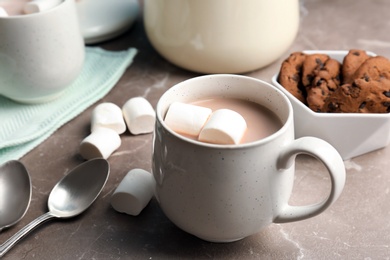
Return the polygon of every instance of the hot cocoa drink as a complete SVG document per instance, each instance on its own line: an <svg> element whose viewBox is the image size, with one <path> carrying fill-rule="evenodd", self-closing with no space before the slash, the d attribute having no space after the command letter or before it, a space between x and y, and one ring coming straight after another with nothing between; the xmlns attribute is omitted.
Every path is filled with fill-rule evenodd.
<svg viewBox="0 0 390 260"><path fill-rule="evenodd" d="M191 104L198 106L209 108L213 111L220 109L229 109L234 111L240 114L245 120L247 125L247 129L240 142L241 143L247 143L262 139L278 131L282 127L282 123L278 117L271 111L263 106L256 103L244 100L232 98L211 98L213 99L199 100L201 101L192 102ZM192 139L197 140L197 136L192 136L181 133L180 134Z"/></svg>

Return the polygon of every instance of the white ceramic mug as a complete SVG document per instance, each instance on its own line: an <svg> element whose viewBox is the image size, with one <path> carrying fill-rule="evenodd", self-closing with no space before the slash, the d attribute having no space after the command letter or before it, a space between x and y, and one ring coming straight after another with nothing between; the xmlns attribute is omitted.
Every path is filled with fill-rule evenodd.
<svg viewBox="0 0 390 260"><path fill-rule="evenodd" d="M81 71L85 55L84 42L80 30L74 0L63 0L59 5L41 13L0 17L0 94L16 101L30 103L46 102L59 96L77 77Z"/></svg>
<svg viewBox="0 0 390 260"><path fill-rule="evenodd" d="M269 224L296 221L312 217L322 212L337 200L343 189L345 181L345 169L342 158L330 144L320 139L307 137L294 140L293 110L289 101L285 95L273 86L260 80L244 76L219 74L199 77L179 83L163 94L157 105L157 117L154 137L153 154L153 172L156 182L156 197L163 211L170 220L183 230L207 241L222 242L234 241L256 233ZM215 97L227 97L249 100L264 106L274 112L284 124L277 132L263 139L250 143L235 145L221 145L202 143L182 136L169 129L163 119L171 102L191 102ZM288 202L293 188L295 158L299 153L309 154L323 162L329 172L331 183L330 196L316 204L303 206L290 206Z"/></svg>
<svg viewBox="0 0 390 260"><path fill-rule="evenodd" d="M243 1L237 0L158 0L144 0L144 23L147 35L152 45L161 55L174 64L189 70L205 73L241 73L251 71L265 66L273 62L286 52L295 39L299 26L299 0L274 0L270 1L248 0Z"/></svg>

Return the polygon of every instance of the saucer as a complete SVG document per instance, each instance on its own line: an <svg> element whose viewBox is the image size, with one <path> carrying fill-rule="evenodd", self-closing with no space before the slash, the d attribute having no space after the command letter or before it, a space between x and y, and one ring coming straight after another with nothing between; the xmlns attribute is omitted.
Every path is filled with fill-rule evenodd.
<svg viewBox="0 0 390 260"><path fill-rule="evenodd" d="M82 34L86 44L92 44L108 40L118 36L128 30L136 19L139 13L139 5L137 0L81 0L76 2L76 5Z"/></svg>

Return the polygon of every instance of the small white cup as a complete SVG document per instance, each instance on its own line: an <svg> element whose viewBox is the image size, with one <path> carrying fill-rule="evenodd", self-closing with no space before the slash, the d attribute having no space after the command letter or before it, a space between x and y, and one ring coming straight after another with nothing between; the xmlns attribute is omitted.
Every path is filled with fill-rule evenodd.
<svg viewBox="0 0 390 260"><path fill-rule="evenodd" d="M59 96L77 77L81 71L83 65L85 54L84 42L80 31L75 4L75 0L64 0L59 5L40 13L0 17L0 94L16 101L28 103L37 103L49 101Z"/></svg>
<svg viewBox="0 0 390 260"><path fill-rule="evenodd" d="M163 211L170 220L183 230L208 241L223 242L234 241L256 233L271 223L282 223L306 219L321 213L337 200L343 189L345 182L345 169L342 158L330 144L318 138L306 137L294 140L294 126L292 106L286 96L274 86L259 80L245 76L220 74L199 77L182 82L169 89L160 99L157 105L157 116L154 139L152 168L156 183L156 197ZM217 97L246 99L262 105L274 112L283 123L282 127L272 135L254 142L235 145L221 145L204 143L184 137L170 129L164 121L164 117L170 105L174 102L191 102ZM308 154L322 161L330 173L331 185L329 196L316 204L301 206L290 206L288 202L293 189L295 156L301 153Z"/></svg>

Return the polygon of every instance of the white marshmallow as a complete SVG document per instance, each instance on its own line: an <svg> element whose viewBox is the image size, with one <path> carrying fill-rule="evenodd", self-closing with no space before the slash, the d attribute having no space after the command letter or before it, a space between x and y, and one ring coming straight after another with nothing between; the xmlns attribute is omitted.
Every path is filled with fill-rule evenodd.
<svg viewBox="0 0 390 260"><path fill-rule="evenodd" d="M153 132L155 123L155 112L152 106L145 98L141 97L135 97L130 99L126 102L122 108L123 115L130 132L135 135L140 134L144 134Z"/></svg>
<svg viewBox="0 0 390 260"><path fill-rule="evenodd" d="M24 13L29 14L41 12L48 10L60 4L63 0L33 0L29 2L27 2L24 6L24 10L23 8Z"/></svg>
<svg viewBox="0 0 390 260"><path fill-rule="evenodd" d="M211 109L199 106L177 102L173 102L170 106L164 120L168 127L169 127L176 132L193 136L198 136L202 128L205 124L212 113Z"/></svg>
<svg viewBox="0 0 390 260"><path fill-rule="evenodd" d="M7 17L8 15L7 11L3 8L1 6L0 9L0 17Z"/></svg>
<svg viewBox="0 0 390 260"><path fill-rule="evenodd" d="M154 192L155 185L155 181L151 173L141 169L133 169L127 173L127 174L118 186L114 192L111 198L111 204L114 209L119 212L124 213L135 216L139 214L146 206L149 202L153 196Z"/></svg>
<svg viewBox="0 0 390 260"><path fill-rule="evenodd" d="M214 111L200 133L198 140L205 142L219 144L238 144L241 140L247 128L246 120L238 113L232 110L228 109L220 109L215 111Z"/></svg>
<svg viewBox="0 0 390 260"><path fill-rule="evenodd" d="M102 158L107 159L115 150L119 148L121 144L121 140L119 134L115 131L111 129L107 128L99 127L101 128L96 128L93 132L82 141L79 148L79 151L83 158L88 160L94 158Z"/></svg>
<svg viewBox="0 0 390 260"><path fill-rule="evenodd" d="M91 122L91 133L95 129L99 127L104 127L109 128L115 131L119 134L125 133L126 129L126 125L124 121L122 112L121 108L114 104L106 102L107 103L102 103L95 107L92 113Z"/></svg>

